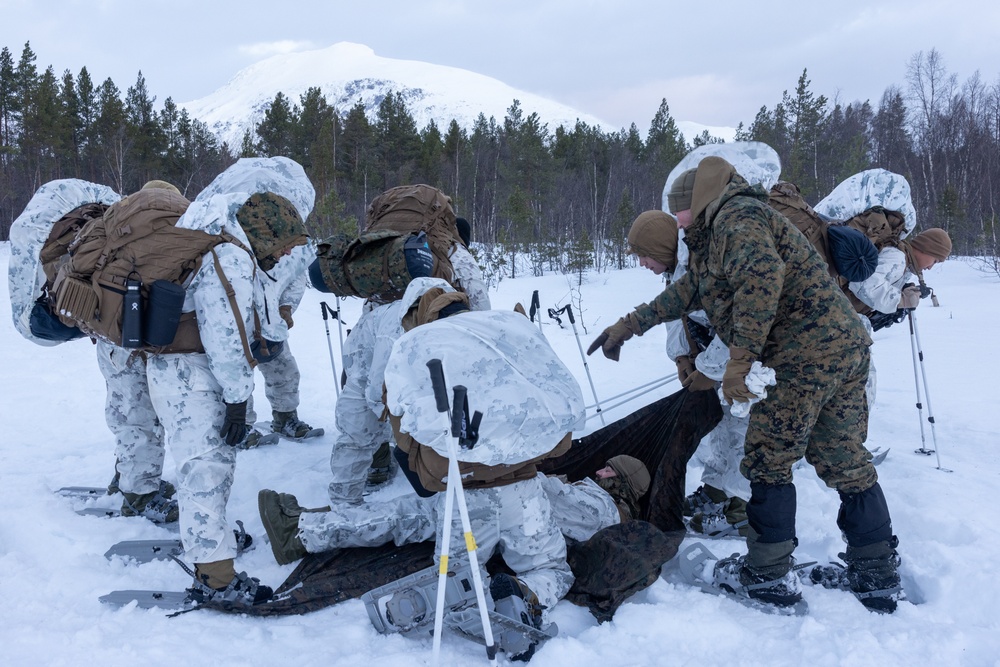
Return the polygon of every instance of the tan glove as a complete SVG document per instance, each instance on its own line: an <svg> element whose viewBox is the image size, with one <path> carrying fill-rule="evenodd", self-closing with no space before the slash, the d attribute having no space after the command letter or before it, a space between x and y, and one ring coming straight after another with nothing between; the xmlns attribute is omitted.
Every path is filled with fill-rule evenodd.
<svg viewBox="0 0 1000 667"><path fill-rule="evenodd" d="M642 331L634 312L622 317L613 325L607 328L593 341L588 349L587 354L590 355L600 347L605 357L614 361L619 361L621 345L635 335L641 335Z"/></svg>
<svg viewBox="0 0 1000 667"><path fill-rule="evenodd" d="M756 359L755 355L743 348L730 347L730 357L723 376L722 387L724 397L730 405L734 402L748 402L757 396L746 387L745 379Z"/></svg>
<svg viewBox="0 0 1000 667"><path fill-rule="evenodd" d="M902 288L900 301L898 307L900 309L912 309L918 307L921 294L920 288L914 285L908 284Z"/></svg>
<svg viewBox="0 0 1000 667"><path fill-rule="evenodd" d="M677 357L675 363L677 368L678 378L683 386L687 386L684 383L692 373L696 372L696 368L693 361L690 356L684 355Z"/></svg>
<svg viewBox="0 0 1000 667"><path fill-rule="evenodd" d="M283 305L279 307L279 313L282 319L286 322L288 329L292 328L294 323L292 316L292 309L291 305Z"/></svg>
<svg viewBox="0 0 1000 667"><path fill-rule="evenodd" d="M686 379L682 381L682 386L692 392L711 390L715 387L715 381L705 375L697 370L695 370L688 375Z"/></svg>

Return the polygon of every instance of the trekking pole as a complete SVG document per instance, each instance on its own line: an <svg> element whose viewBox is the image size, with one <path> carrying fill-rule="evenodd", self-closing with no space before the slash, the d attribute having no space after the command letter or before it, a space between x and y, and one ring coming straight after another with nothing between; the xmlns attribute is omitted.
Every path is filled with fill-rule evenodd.
<svg viewBox="0 0 1000 667"><path fill-rule="evenodd" d="M947 472L953 472L941 466L939 447L936 439L935 420L932 409L926 371L916 318L914 313L912 309L908 313L911 334L911 348L913 352L915 383L917 383L916 365L919 358L920 372L923 381L924 395L927 401L928 421L930 425L934 449L925 451L923 447L917 453L926 454L935 453L937 460L937 469ZM920 396L919 383L917 389L918 411L920 407ZM921 433L922 441L924 436L921 412Z"/></svg>
<svg viewBox="0 0 1000 667"><path fill-rule="evenodd" d="M426 363L430 374L438 412L447 412L451 425L451 437L448 441L448 473L442 534L433 644L433 660L435 665L439 664L441 636L443 625L443 618L454 503L457 498L459 511L482 623L488 661L495 667L497 650L488 616L484 590L477 554L477 547L472 532L458 464L458 443L462 437L467 399L467 388L457 384L453 389L454 397L453 406L450 410L441 359L432 359Z"/></svg>
<svg viewBox="0 0 1000 667"><path fill-rule="evenodd" d="M339 400L340 379L336 371L336 366L332 349L332 345L328 321L328 313L335 319L340 320L339 315L339 311L332 311L326 302L322 300L321 305L322 315L326 332L329 353L335 384L336 395ZM341 349L343 347L341 342Z"/></svg>
<svg viewBox="0 0 1000 667"><path fill-rule="evenodd" d="M340 307L339 296L335 296L335 301L337 308L336 312L337 316L340 345L341 352L343 361L344 339L343 326L342 320L340 316Z"/></svg>
<svg viewBox="0 0 1000 667"><path fill-rule="evenodd" d="M595 401L596 412L601 418L602 425L606 425L606 421L604 417L600 403L585 354L579 337L571 304L566 304L562 309L550 309L550 316L557 316L559 313L566 312L573 330L581 357Z"/></svg>
<svg viewBox="0 0 1000 667"><path fill-rule="evenodd" d="M535 320L536 312L538 315L538 327L541 334L542 332L542 318L540 312L540 303L538 290L534 290L532 295L529 312L530 319L533 323Z"/></svg>
<svg viewBox="0 0 1000 667"><path fill-rule="evenodd" d="M671 375L648 384L649 388L642 392L624 399L616 403L604 406L604 411L608 412L614 409L630 402L655 389L657 389L677 379L677 375ZM610 398L605 400L608 402L620 397L640 391L641 387L639 387ZM586 420L589 420L594 415L588 415ZM585 410L588 410L594 406L586 406Z"/></svg>

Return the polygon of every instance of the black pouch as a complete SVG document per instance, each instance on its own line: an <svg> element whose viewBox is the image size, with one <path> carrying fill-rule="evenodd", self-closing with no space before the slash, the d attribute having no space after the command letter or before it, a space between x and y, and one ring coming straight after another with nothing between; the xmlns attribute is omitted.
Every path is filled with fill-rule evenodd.
<svg viewBox="0 0 1000 667"><path fill-rule="evenodd" d="M54 314L48 304L39 299L34 303L29 318L29 327L32 334L39 339L56 342L65 342L86 336L79 328L66 325Z"/></svg>
<svg viewBox="0 0 1000 667"><path fill-rule="evenodd" d="M146 345L157 347L170 345L173 341L177 331L185 296L185 289L177 284L164 280L157 280L150 286L144 314L143 340Z"/></svg>
<svg viewBox="0 0 1000 667"><path fill-rule="evenodd" d="M397 446L392 447L392 453L405 477L409 482L417 495L422 498L426 498L434 495L436 493L425 488L420 481L418 473L409 467L408 458L408 454Z"/></svg>

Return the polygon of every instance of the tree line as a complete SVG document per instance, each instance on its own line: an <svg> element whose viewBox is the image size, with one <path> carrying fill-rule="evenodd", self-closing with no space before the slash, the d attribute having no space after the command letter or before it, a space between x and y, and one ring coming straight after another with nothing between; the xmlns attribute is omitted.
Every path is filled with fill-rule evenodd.
<svg viewBox="0 0 1000 667"><path fill-rule="evenodd" d="M86 68L57 76L51 65L40 73L29 43L16 62L9 48L0 49L0 241L8 237L10 225L39 186L53 179L74 177L108 185L121 193L133 192L149 179L169 180L191 198L238 157L286 155L302 164L317 190L316 208L307 223L317 238L336 232L358 233L370 201L385 188L423 181L451 195L458 214L470 220L483 262L509 275L628 266L627 232L632 219L643 210L660 208L665 176L692 147L722 140L705 134L687 139L680 132L664 98L643 137L635 125L611 132L581 122L552 129L535 113L526 113L515 99L501 120L480 114L471 128L432 122L419 129L401 93L389 93L370 117L360 103L345 112L330 107L317 86L293 100L280 93L268 105L262 119L237 147L220 142L203 122L192 118L169 98L158 108L141 73L123 95L111 78L96 86ZM987 85L977 73L962 84L946 69L942 56L934 50L910 57L905 83L888 87L876 105L869 101L845 103L815 93L804 69L794 89L772 107L763 106L751 122L737 126L737 140L760 140L774 147L782 158L783 179L797 183L809 202L815 203L847 176L879 166L904 175L910 181L920 229L938 225L950 231L958 254L997 254L996 228L1000 190L1000 81Z"/></svg>

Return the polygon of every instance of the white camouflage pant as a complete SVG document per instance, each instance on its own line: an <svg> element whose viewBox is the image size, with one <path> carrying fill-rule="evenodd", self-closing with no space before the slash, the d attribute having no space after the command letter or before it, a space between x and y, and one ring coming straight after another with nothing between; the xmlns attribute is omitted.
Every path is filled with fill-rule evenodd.
<svg viewBox="0 0 1000 667"><path fill-rule="evenodd" d="M117 471L120 475L119 486L123 491L140 495L158 491L164 460L164 430L151 402L147 380L145 359L138 354L133 356L131 351L99 340L96 346L98 366L105 379L107 390L105 408L105 416L108 427L115 436Z"/></svg>
<svg viewBox="0 0 1000 667"><path fill-rule="evenodd" d="M352 389L349 381L337 401L335 413L336 425L339 432L331 453L331 481L327 490L332 504L363 502L363 493L372 457L380 444L390 440L391 428L387 422L380 422L369 407L362 393Z"/></svg>
<svg viewBox="0 0 1000 667"><path fill-rule="evenodd" d="M438 523L438 499L434 497L422 498L412 493L385 501L364 503L355 505L337 504L328 511L303 513L298 520L299 536L309 553L319 553L345 547L376 547L392 542L398 546L429 540L435 536ZM620 515L612 497L589 478L570 484L540 473L537 478L549 502L554 522L565 536L580 541L585 541L602 528L619 523Z"/></svg>
<svg viewBox="0 0 1000 667"><path fill-rule="evenodd" d="M550 610L568 592L575 578L566 560L567 551L565 539L554 521L549 502L537 477L532 479L487 489L473 489L465 491L471 527L478 549L478 557L482 568L498 547L506 564L527 587L536 594L541 604ZM465 553L465 539L456 502L452 524L449 554L457 556ZM446 493L438 493L439 515L443 516ZM438 526L436 541L440 544L442 526Z"/></svg>
<svg viewBox="0 0 1000 667"><path fill-rule="evenodd" d="M270 404L272 411L283 412L290 412L296 410L299 404L299 395L300 373L297 363L290 349L288 340L286 340L281 351L272 359L265 363L258 363L257 368L264 377L265 385L265 395ZM247 404L247 423L251 426L256 423L257 417L254 407L254 402L252 394Z"/></svg>
<svg viewBox="0 0 1000 667"><path fill-rule="evenodd" d="M147 363L147 374L152 403L164 426L166 438L177 466L177 481L180 529L186 559L195 563L207 563L233 558L236 554L235 539L226 519L226 507L233 480L236 458L236 449L226 444L219 434L226 413L221 387L209 368L206 354L171 354L167 355L151 355Z"/></svg>
<svg viewBox="0 0 1000 667"><path fill-rule="evenodd" d="M422 498L414 494L409 494L386 501L355 504L336 503L326 512L308 512L300 515L298 525L299 531L298 536L309 553L319 553L345 547L376 547L392 542L399 546L406 544L426 541L435 537L437 522L437 497Z"/></svg>
<svg viewBox="0 0 1000 667"><path fill-rule="evenodd" d="M701 479L702 483L724 491L730 497L738 497L744 500L750 500L750 484L740 471L740 464L744 456L744 444L749 422L749 416L740 418L732 415L728 409L722 409L723 417L717 426L701 441L698 451L699 458L704 462L704 469Z"/></svg>

